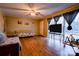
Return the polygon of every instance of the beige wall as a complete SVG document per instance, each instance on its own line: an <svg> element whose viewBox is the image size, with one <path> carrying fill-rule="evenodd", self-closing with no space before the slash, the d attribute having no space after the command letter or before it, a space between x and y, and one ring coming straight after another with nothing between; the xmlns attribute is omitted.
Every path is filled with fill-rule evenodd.
<svg viewBox="0 0 79 59"><path fill-rule="evenodd" d="M25 30L28 31L28 30L34 33L36 33L36 35L38 35L47 36L48 34L48 23L47 19L40 20L40 21L29 19L22 18L14 17L6 16L6 22L5 20L6 25L6 29L5 27L6 32L13 32L21 30ZM22 22L22 24L18 24L18 20ZM25 25L26 22L30 24L29 25Z"/></svg>
<svg viewBox="0 0 79 59"><path fill-rule="evenodd" d="M36 34L37 35L39 35L39 21L34 20L30 19L21 18L15 17L6 16L6 32L10 32L22 30L30 31ZM22 24L18 24L18 20L22 22ZM26 23L29 23L29 25L24 24Z"/></svg>
<svg viewBox="0 0 79 59"><path fill-rule="evenodd" d="M4 32L4 20L3 15L0 11L0 32Z"/></svg>

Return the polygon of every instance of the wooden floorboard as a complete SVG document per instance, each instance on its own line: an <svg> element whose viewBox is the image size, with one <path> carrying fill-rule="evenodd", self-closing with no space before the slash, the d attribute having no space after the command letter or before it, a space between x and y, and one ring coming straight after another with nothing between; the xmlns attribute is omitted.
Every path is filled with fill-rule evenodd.
<svg viewBox="0 0 79 59"><path fill-rule="evenodd" d="M20 39L22 45L21 54L23 56L55 56L56 54L48 48L47 41L46 37L36 36L35 37L21 38Z"/></svg>

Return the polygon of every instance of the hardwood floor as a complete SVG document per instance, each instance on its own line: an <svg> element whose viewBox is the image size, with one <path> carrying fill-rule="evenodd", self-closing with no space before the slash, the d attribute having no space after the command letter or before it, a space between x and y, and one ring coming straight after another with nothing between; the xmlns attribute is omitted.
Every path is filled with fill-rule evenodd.
<svg viewBox="0 0 79 59"><path fill-rule="evenodd" d="M64 47L63 41L61 37L58 35L57 37L57 35L53 37L45 37L39 36L24 38L20 38L20 39L22 46L21 53L20 51L21 56L75 56L75 54L71 46L67 45ZM79 49L76 47L74 47L75 51L75 52L79 53ZM59 37L60 37L60 38L59 39ZM56 39L55 40L55 38L56 38Z"/></svg>
<svg viewBox="0 0 79 59"><path fill-rule="evenodd" d="M47 38L46 37L36 36L36 37L22 38L20 38L20 39L22 46L21 55L24 56L55 56L57 55L53 52L55 51L50 50L50 49L47 44Z"/></svg>

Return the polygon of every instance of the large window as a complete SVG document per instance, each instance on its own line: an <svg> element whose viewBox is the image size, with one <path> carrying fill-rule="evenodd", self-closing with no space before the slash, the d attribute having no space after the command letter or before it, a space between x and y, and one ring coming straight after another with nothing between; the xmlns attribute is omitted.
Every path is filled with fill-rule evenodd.
<svg viewBox="0 0 79 59"><path fill-rule="evenodd" d="M79 27L78 29L79 25L79 12L76 17L72 23L71 26L72 26L72 30L68 31L70 30L67 30L68 25L66 21L65 22L65 28L64 26L65 30L65 34L68 34L66 33L71 34L76 34L77 33L78 35L79 31Z"/></svg>
<svg viewBox="0 0 79 59"><path fill-rule="evenodd" d="M68 25L67 21L65 20L63 16L60 17L57 23L58 24L62 24L62 33L60 34L64 34L65 37L64 38L66 38L66 36L71 35L69 34L77 35L75 36L79 35L79 13L78 13L71 25L72 26L72 30L69 30L67 29ZM53 18L52 19L50 22L49 26L53 24L55 24L55 22ZM50 31L49 30L49 32L50 32Z"/></svg>
<svg viewBox="0 0 79 59"><path fill-rule="evenodd" d="M75 39L79 39L79 13L78 13L71 25L72 26L72 30L67 30L68 25L66 21L67 20L63 20L65 21L64 32L65 38L71 34L73 35Z"/></svg>

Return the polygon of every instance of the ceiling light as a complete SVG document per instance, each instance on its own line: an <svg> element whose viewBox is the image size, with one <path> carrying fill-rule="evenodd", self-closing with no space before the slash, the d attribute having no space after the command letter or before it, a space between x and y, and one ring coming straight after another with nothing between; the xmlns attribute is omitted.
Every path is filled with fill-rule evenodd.
<svg viewBox="0 0 79 59"><path fill-rule="evenodd" d="M35 16L37 14L33 13L30 13L31 16Z"/></svg>

